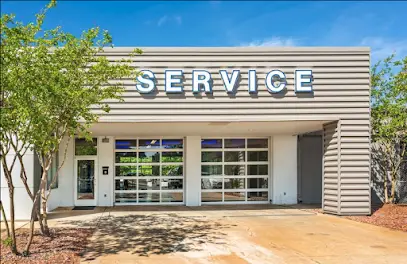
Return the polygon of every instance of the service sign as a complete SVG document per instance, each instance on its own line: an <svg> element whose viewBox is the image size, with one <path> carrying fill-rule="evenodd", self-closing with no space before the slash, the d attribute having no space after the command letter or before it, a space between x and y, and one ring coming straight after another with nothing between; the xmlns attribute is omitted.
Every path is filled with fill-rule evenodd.
<svg viewBox="0 0 407 264"><path fill-rule="evenodd" d="M280 93L284 90L287 84L285 73L279 70L271 70L263 81L257 79L256 70L248 70L248 80L247 91L251 94L256 94L259 89L265 89L272 94ZM213 83L211 74L205 70L192 70L192 93L199 93L204 92L208 94L212 94L212 89ZM183 69L169 69L165 71L165 81L164 85L166 93L184 93L183 87L184 73ZM297 69L294 73L294 83L295 93L313 93L312 80L312 70L308 69ZM232 94L236 92L240 77L241 77L241 71L237 69L231 70L221 69L218 74L220 75L226 93ZM137 82L136 87L139 92L145 94L152 93L156 88L155 73L149 70L142 70L141 75L137 77ZM265 84L262 87L261 83Z"/></svg>

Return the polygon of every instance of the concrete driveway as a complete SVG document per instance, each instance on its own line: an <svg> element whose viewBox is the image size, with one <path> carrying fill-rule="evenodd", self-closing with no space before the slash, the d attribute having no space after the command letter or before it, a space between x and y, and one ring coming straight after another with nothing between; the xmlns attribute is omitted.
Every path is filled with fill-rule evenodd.
<svg viewBox="0 0 407 264"><path fill-rule="evenodd" d="M88 249L83 258L83 262L88 263L202 263L341 263L407 263L407 233L374 226L332 216L317 214L300 209L270 206L206 206L198 208L178 207L118 207L101 209L85 216L85 222L82 217L69 215L64 218L53 219L53 223L58 226L65 225L97 226L97 230L92 238Z"/></svg>

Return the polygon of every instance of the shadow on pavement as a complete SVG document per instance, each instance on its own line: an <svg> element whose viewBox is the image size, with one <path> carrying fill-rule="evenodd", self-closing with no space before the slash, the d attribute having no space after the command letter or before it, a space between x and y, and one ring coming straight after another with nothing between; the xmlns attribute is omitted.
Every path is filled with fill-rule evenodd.
<svg viewBox="0 0 407 264"><path fill-rule="evenodd" d="M70 224L75 224L81 227L98 227L83 257L85 261L93 260L101 256L126 252L140 256L159 255L180 252L200 251L204 243L222 244L226 234L221 231L232 226L223 224L213 220L202 218L180 216L175 214L154 214L150 215L140 215L108 216L102 217L94 221L87 222L79 221L75 222L69 221Z"/></svg>

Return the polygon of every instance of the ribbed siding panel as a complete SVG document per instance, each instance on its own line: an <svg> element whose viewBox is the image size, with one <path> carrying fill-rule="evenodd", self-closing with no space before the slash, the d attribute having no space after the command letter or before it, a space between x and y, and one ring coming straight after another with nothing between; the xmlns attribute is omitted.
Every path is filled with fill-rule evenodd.
<svg viewBox="0 0 407 264"><path fill-rule="evenodd" d="M335 214L339 214L339 179L340 171L338 170L339 154L338 136L340 131L338 130L337 122L333 122L324 125L323 130L323 186L323 194L322 207L325 213L326 212Z"/></svg>
<svg viewBox="0 0 407 264"><path fill-rule="evenodd" d="M101 121L117 122L192 121L241 121L255 120L259 121L330 120L348 119L353 120L368 119L369 113L369 50L365 48L143 48L144 54L129 58L130 48L108 48L104 54L112 63L128 58L135 68L152 70L155 74L157 86L157 93L140 95L136 89L134 80L128 79L121 80L124 84L123 102L108 100L111 110L109 115L94 107L95 113L102 114ZM300 68L313 69L314 95L296 95L294 91L294 71ZM210 96L203 93L197 95L192 94L192 73L193 69L203 69L212 73L213 85L213 92ZM286 75L288 84L286 94L273 95L268 92L265 86L266 73L274 69L281 69ZM165 69L178 69L184 69L184 94L166 94L164 90ZM235 94L231 95L227 94L219 74L219 69L240 69L241 80ZM248 93L248 69L257 69L258 92L255 96Z"/></svg>
<svg viewBox="0 0 407 264"><path fill-rule="evenodd" d="M323 199L323 210L328 213L343 215L351 214L354 215L365 215L370 214L371 210L370 203L370 156L369 131L370 127L366 124L368 120L362 119L358 125L352 120L342 120L324 125L324 151L323 164L324 168L323 183L324 188Z"/></svg>

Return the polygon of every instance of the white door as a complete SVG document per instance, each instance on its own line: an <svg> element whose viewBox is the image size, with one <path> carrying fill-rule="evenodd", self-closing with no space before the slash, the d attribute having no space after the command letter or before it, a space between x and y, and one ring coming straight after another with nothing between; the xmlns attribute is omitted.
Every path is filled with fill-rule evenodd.
<svg viewBox="0 0 407 264"><path fill-rule="evenodd" d="M97 206L97 190L96 186L97 178L97 161L96 157L82 156L75 159L75 205L78 206Z"/></svg>

